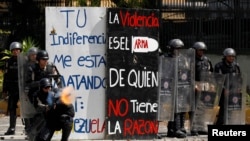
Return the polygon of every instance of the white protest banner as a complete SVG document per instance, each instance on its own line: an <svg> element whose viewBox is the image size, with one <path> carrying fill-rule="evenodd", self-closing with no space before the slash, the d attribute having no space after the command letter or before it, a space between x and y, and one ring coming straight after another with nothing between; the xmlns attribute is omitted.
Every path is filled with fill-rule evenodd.
<svg viewBox="0 0 250 141"><path fill-rule="evenodd" d="M69 139L103 139L105 130L105 89L106 83L105 72L106 60L105 56L106 28L106 8L94 7L46 7L46 49L49 54L49 60L55 64L63 77L63 83L67 86L72 86L75 90L75 99L74 103L75 113L73 128ZM53 139L57 138L61 139L61 131L54 134Z"/></svg>

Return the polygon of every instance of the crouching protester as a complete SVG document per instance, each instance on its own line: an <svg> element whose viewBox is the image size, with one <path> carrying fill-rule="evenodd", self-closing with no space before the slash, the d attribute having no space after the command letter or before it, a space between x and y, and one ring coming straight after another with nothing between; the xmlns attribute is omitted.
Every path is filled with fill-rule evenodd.
<svg viewBox="0 0 250 141"><path fill-rule="evenodd" d="M52 84L48 78L44 78L39 81L41 82L40 83L39 90L34 93L33 98L33 103L35 108L37 112L37 114L35 115L33 124L31 128L31 132L28 134L29 138L29 140L38 141L50 141L52 138L55 131L57 131L62 130L62 134L61 141L68 141L73 125L73 120L75 113L73 106L70 101L66 98L66 102L62 100L62 96L64 98L70 95L69 90L65 97L65 91L64 93L62 88L52 88Z"/></svg>

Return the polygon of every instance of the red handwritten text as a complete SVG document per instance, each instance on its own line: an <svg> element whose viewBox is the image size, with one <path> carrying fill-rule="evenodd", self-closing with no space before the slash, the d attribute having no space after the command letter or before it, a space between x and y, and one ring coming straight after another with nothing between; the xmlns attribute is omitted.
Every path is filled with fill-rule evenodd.
<svg viewBox="0 0 250 141"><path fill-rule="evenodd" d="M146 40L141 39L137 39L135 42L134 48L148 48L148 41Z"/></svg>
<svg viewBox="0 0 250 141"><path fill-rule="evenodd" d="M123 116L127 115L129 107L128 105L128 101L127 100L123 98L124 99L116 100L115 102L115 106L112 100L109 100L108 103L108 116L110 117L112 114L113 112L115 116L125 117ZM124 109L124 111L121 111L121 109ZM125 106L122 108L120 107Z"/></svg>
<svg viewBox="0 0 250 141"><path fill-rule="evenodd" d="M130 13L128 10L124 15L123 11L120 11L120 17L122 22L122 26L137 27L159 27L159 22L158 17L156 17L154 13L150 13L152 14L148 16L142 15L138 15L138 13L137 12L133 13Z"/></svg>
<svg viewBox="0 0 250 141"><path fill-rule="evenodd" d="M138 134L136 135L152 134L157 134L158 132L158 123L157 121L153 121L141 119L134 120L132 119L126 119L124 122L124 126L123 135L126 136L133 135Z"/></svg>

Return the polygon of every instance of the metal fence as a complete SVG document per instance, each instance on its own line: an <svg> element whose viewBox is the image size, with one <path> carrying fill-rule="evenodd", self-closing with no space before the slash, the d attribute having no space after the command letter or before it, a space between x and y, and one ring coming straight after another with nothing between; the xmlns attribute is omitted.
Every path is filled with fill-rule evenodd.
<svg viewBox="0 0 250 141"><path fill-rule="evenodd" d="M161 47L165 47L170 39L175 38L179 38L183 40L186 47L191 47L195 41L204 41L208 47L208 52L217 54L217 53L221 54L223 49L227 47L231 47L236 49L238 53L242 54L246 54L250 53L250 48L249 46L250 42L249 38L250 32L250 1L246 0L163 0L160 6L159 5L162 15L161 39Z"/></svg>

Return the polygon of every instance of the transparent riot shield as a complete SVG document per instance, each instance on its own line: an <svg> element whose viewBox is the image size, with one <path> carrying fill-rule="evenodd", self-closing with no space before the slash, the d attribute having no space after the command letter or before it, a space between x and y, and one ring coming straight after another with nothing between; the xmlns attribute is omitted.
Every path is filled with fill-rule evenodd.
<svg viewBox="0 0 250 141"><path fill-rule="evenodd" d="M219 103L219 101L223 87L225 79L225 75L217 73L206 72L202 72L204 73L201 73L201 81L196 81L195 86L196 93L197 97L196 96L197 103L196 108L194 112L194 116L191 125L192 130L207 132L208 131L207 126L209 124L213 124L215 120L216 116L216 114L215 110Z"/></svg>
<svg viewBox="0 0 250 141"><path fill-rule="evenodd" d="M158 104L158 120L161 121L173 121L174 119L174 108L175 102L174 98L175 90L175 85L176 59L174 58L169 57L165 57L161 56L159 60L159 76L160 80L159 85Z"/></svg>
<svg viewBox="0 0 250 141"><path fill-rule="evenodd" d="M195 50L193 49L180 49L179 52L177 59L176 70L177 75L176 78L176 82L177 88L175 96L176 96L176 113L182 112L186 112L193 111L195 106L193 103L194 103L194 96L195 86L194 88L195 83L194 79L195 75L194 76L195 68L194 64L195 58Z"/></svg>
<svg viewBox="0 0 250 141"><path fill-rule="evenodd" d="M35 114L36 112L34 107L30 102L28 95L29 88L26 84L25 81L26 83L27 74L28 64L26 55L24 53L20 53L22 54L18 55L18 74L19 88L20 106L20 113L22 118L32 118Z"/></svg>
<svg viewBox="0 0 250 141"><path fill-rule="evenodd" d="M224 112L225 124L245 124L245 113L246 89L246 74L237 74L233 73L235 74L227 74L226 77L225 84L226 84L224 92L225 99L224 102L224 107L225 105Z"/></svg>

